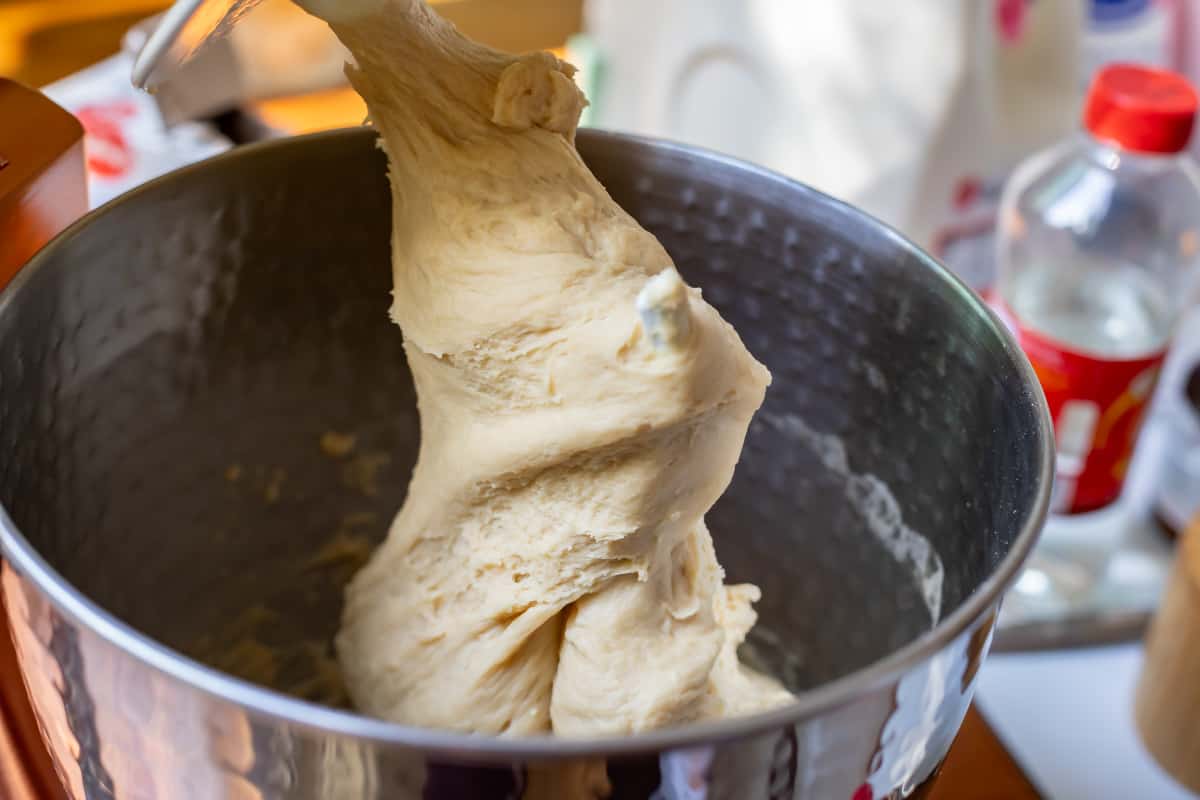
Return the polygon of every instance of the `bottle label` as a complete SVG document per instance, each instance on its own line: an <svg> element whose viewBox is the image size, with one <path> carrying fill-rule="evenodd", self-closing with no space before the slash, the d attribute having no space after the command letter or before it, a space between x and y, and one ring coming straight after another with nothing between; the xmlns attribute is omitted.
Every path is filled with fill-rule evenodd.
<svg viewBox="0 0 1200 800"><path fill-rule="evenodd" d="M1054 423L1057 452L1056 477L1051 510L1057 513L1078 513L1098 509L1115 501L1120 494L1140 427L1167 350L1132 359L1107 359L1080 352L1025 327L1006 309L995 303L997 310L1013 332L1039 378Z"/></svg>

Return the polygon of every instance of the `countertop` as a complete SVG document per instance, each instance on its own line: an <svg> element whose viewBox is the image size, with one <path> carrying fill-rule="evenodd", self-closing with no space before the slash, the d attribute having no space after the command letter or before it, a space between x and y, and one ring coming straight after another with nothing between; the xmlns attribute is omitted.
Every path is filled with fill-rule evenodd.
<svg viewBox="0 0 1200 800"><path fill-rule="evenodd" d="M991 656L982 669L976 703L994 726L997 733L1045 796L1058 800L1196 800L1194 796L1163 772L1143 748L1133 721L1133 693L1144 653L1140 643L1066 651Z"/></svg>

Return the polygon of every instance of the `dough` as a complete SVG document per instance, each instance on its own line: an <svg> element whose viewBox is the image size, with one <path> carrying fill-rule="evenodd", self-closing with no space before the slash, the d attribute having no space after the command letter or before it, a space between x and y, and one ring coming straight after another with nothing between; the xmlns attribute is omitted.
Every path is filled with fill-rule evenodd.
<svg viewBox="0 0 1200 800"><path fill-rule="evenodd" d="M422 420L422 447L408 493L386 541L351 583L337 648L350 693L360 711L410 724L493 734L617 735L772 707L791 698L781 687L739 664L735 651L754 622L752 586L726 586L702 517L728 485L749 425L771 378L698 290L684 286L663 247L610 199L573 148L575 127L586 101L572 79L574 69L546 52L512 57L468 41L419 0L306 1L301 4L328 20L358 62L348 75L367 103L389 159L394 206L392 316L403 330Z"/></svg>

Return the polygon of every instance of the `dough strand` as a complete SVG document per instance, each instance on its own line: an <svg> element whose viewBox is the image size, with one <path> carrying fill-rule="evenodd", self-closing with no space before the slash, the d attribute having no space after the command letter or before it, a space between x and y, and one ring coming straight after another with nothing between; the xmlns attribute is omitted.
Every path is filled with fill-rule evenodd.
<svg viewBox="0 0 1200 800"><path fill-rule="evenodd" d="M385 540L349 586L338 651L352 700L365 713L410 724L491 734L617 735L776 706L791 698L780 686L740 665L735 652L754 622L754 586L726 586L702 517L729 484L751 418L762 402L770 375L696 289L686 288L662 246L615 203L586 167L574 147L575 128L586 101L572 79L574 68L545 52L512 57L469 41L419 0L305 0L301 4L327 19L357 60L348 76L366 101L388 158L393 196L393 318L402 328L421 413L422 443L408 495Z"/></svg>

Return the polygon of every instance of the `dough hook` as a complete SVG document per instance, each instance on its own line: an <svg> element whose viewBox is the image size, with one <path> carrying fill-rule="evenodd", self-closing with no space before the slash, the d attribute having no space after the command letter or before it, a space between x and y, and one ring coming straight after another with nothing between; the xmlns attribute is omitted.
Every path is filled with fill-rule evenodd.
<svg viewBox="0 0 1200 800"><path fill-rule="evenodd" d="M163 15L160 22L139 50L132 72L132 81L135 86L152 91L168 79L181 67L193 58L206 44L225 35L242 16L262 0L178 0Z"/></svg>
<svg viewBox="0 0 1200 800"><path fill-rule="evenodd" d="M192 60L207 45L224 37L243 16L260 4L263 0L178 0L163 14L160 22L139 49L132 72L133 85L152 92L171 78L182 67ZM380 8L385 0L296 0L297 5L326 20L347 20Z"/></svg>

